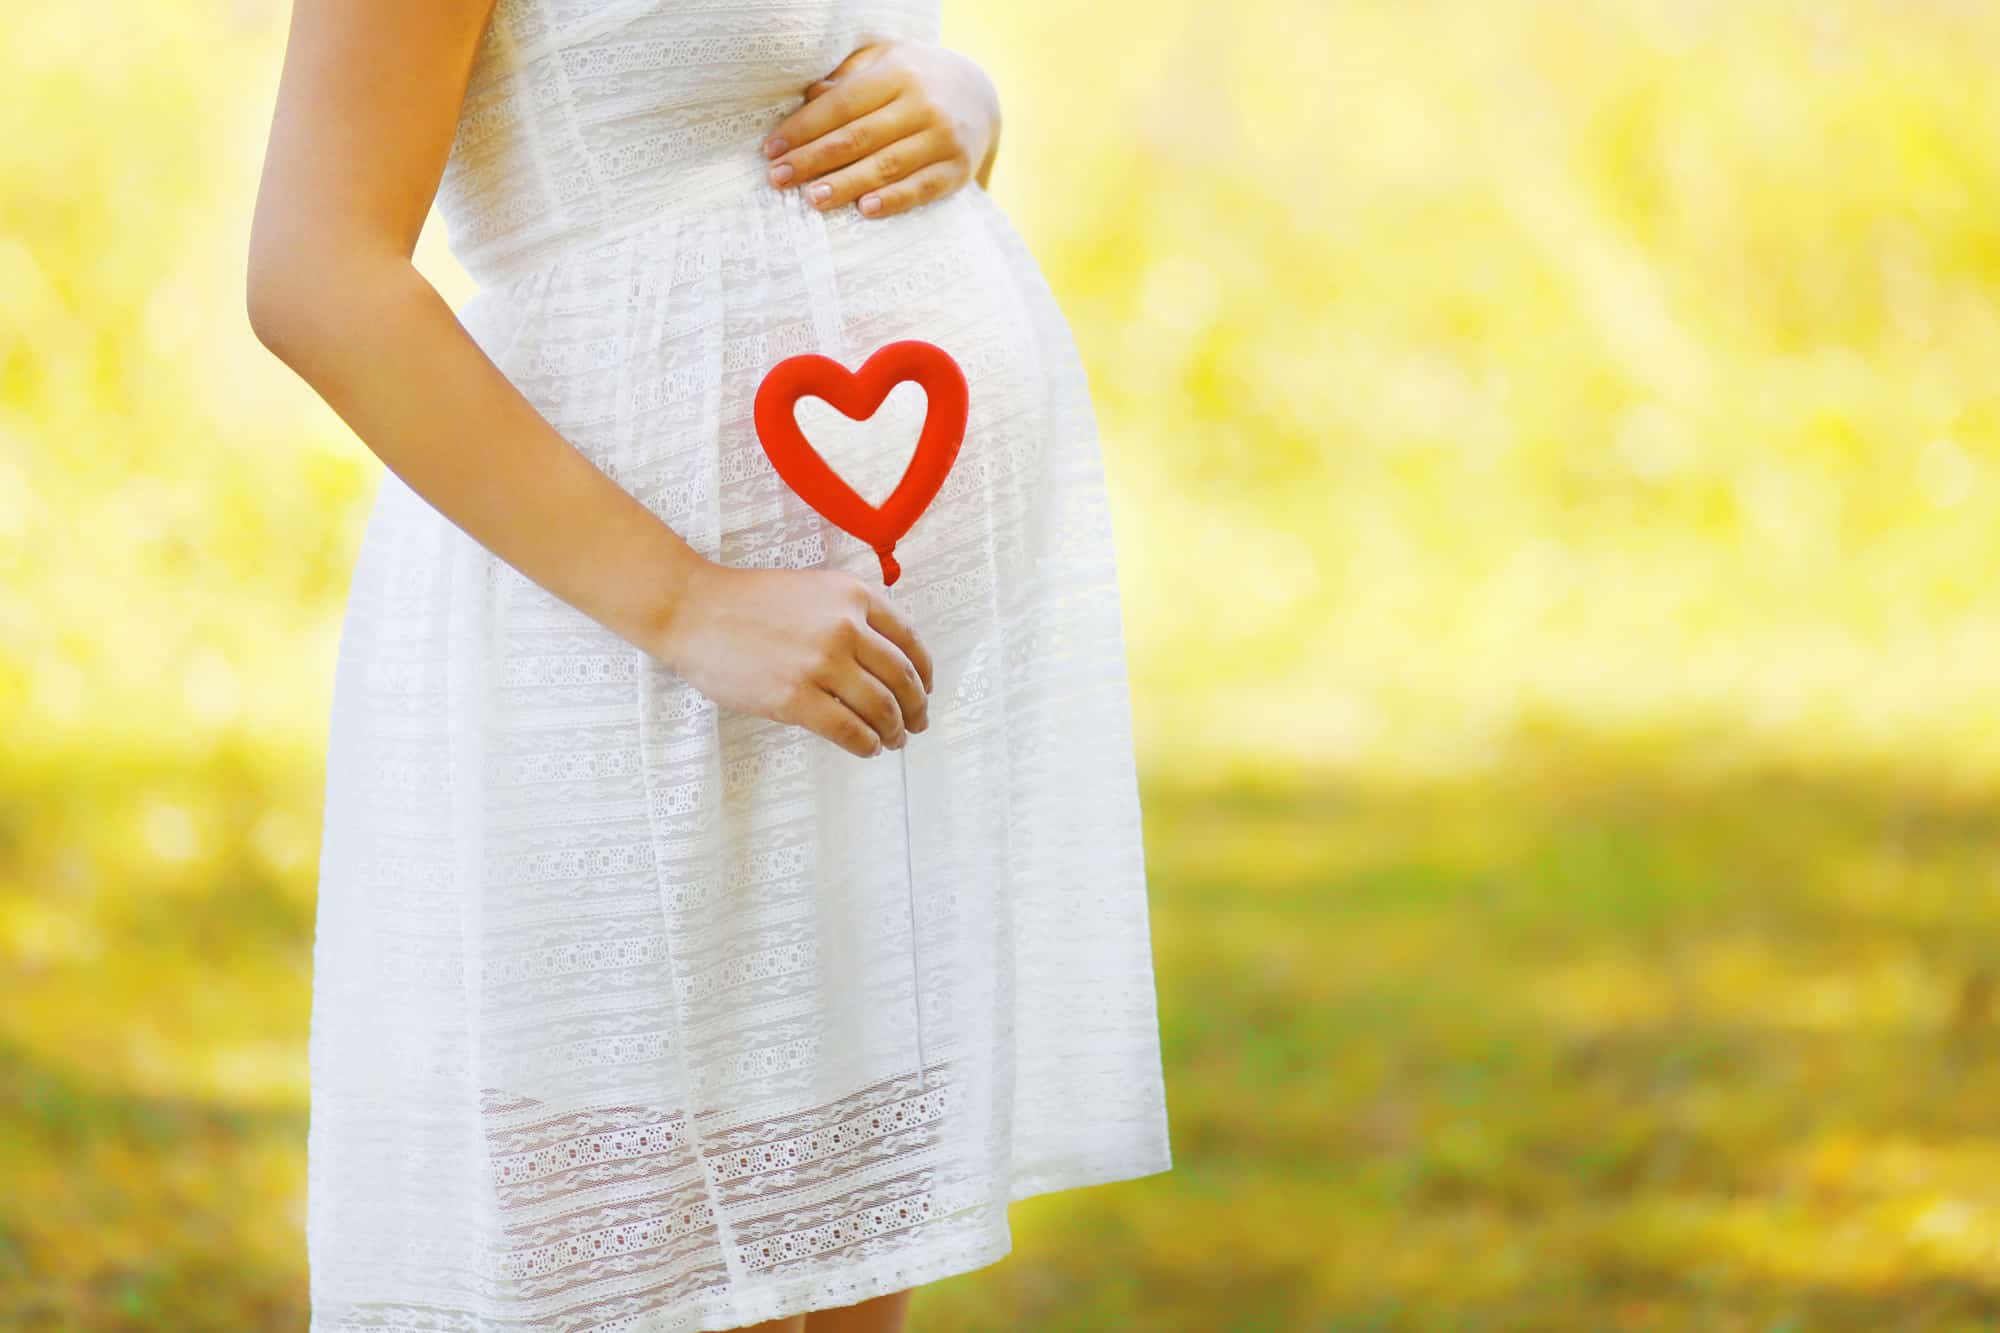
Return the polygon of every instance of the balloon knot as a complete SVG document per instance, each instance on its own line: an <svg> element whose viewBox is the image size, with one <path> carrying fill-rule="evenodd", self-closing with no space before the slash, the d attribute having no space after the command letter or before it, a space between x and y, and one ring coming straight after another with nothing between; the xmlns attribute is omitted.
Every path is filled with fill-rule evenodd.
<svg viewBox="0 0 2000 1333"><path fill-rule="evenodd" d="M897 582L901 572L900 565L893 557L894 542L872 546L880 561L885 586L892 585Z"/></svg>

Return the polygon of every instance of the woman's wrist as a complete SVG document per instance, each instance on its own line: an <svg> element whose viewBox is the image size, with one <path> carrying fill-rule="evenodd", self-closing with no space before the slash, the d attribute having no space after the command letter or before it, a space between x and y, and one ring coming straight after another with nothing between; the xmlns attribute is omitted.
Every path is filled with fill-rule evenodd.
<svg viewBox="0 0 2000 1333"><path fill-rule="evenodd" d="M710 594L713 576L724 567L700 554L668 528L675 550L664 560L651 563L646 574L650 582L643 604L645 611L631 629L620 634L671 669L680 670L678 655L688 627L696 617L701 600Z"/></svg>

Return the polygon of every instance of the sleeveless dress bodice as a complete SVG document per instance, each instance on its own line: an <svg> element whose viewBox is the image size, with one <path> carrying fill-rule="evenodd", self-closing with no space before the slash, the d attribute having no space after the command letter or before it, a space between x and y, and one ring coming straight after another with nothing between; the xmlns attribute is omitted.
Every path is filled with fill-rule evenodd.
<svg viewBox="0 0 2000 1333"><path fill-rule="evenodd" d="M518 277L551 257L675 213L774 202L761 143L770 127L799 103L801 90L865 42L890 38L937 39L937 17L933 0L814 0L762 9L679 4L663 0L616 0L608 4L501 0L481 44L437 201L456 259L481 283Z"/></svg>

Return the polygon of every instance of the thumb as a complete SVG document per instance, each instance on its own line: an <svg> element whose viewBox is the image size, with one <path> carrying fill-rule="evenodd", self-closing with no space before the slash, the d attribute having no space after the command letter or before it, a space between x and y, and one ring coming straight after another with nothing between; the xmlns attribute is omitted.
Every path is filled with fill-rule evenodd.
<svg viewBox="0 0 2000 1333"><path fill-rule="evenodd" d="M880 53L885 43L878 40L870 40L856 47L832 70L813 86L829 85L861 65L866 63Z"/></svg>

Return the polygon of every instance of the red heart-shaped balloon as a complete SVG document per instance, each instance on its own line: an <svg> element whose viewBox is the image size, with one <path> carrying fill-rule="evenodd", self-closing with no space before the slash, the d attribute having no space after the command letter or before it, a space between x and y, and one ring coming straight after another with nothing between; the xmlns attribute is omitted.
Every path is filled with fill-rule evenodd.
<svg viewBox="0 0 2000 1333"><path fill-rule="evenodd" d="M761 443L779 476L812 507L836 526L867 543L879 556L885 585L894 585L901 573L893 548L935 497L958 454L968 419L969 387L960 366L942 348L922 340L910 339L888 343L869 356L858 371L850 372L834 359L818 354L796 354L777 363L761 381L754 399L754 425ZM839 477L805 438L796 421L795 407L801 396L819 397L856 422L873 416L895 385L912 380L924 389L927 400L926 419L910 463L892 493L878 506L868 503Z"/></svg>

